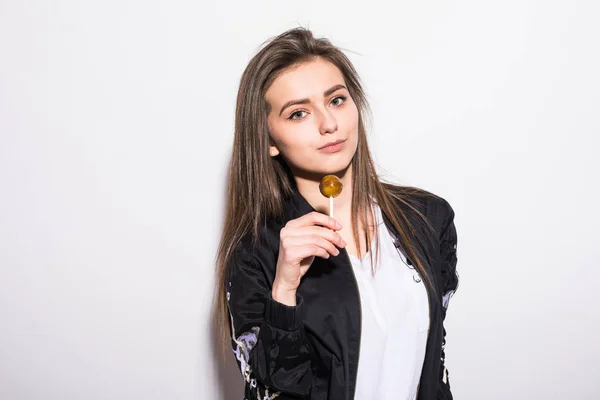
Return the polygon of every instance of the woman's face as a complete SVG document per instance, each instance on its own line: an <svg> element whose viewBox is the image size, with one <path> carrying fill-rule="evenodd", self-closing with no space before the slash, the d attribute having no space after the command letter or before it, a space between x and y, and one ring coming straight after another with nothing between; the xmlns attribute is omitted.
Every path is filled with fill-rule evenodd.
<svg viewBox="0 0 600 400"><path fill-rule="evenodd" d="M295 175L302 172L313 174L334 174L345 170L349 165L356 151L358 140L358 110L346 88L343 76L337 67L325 60L320 58L286 70L277 77L266 93L266 98L271 107L268 117L268 124L271 140L270 155L275 156L281 154Z"/></svg>

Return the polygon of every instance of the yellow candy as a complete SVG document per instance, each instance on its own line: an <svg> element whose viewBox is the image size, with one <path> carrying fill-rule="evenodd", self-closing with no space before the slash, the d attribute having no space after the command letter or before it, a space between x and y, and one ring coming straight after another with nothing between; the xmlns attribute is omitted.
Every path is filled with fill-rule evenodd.
<svg viewBox="0 0 600 400"><path fill-rule="evenodd" d="M327 175L322 178L319 188L323 196L328 197L336 197L342 192L343 186L340 180L337 176L333 175Z"/></svg>

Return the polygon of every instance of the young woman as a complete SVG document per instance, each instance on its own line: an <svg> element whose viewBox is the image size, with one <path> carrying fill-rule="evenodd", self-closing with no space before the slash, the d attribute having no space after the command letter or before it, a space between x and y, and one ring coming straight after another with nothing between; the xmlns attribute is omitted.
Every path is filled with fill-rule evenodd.
<svg viewBox="0 0 600 400"><path fill-rule="evenodd" d="M220 325L225 343L229 338L245 381L245 399L452 399L447 371L444 365L445 332L443 324L449 299L458 285L454 212L445 199L418 188L383 183L378 177L367 144L364 121L368 106L357 73L345 54L326 39L315 39L309 30L297 27L278 36L261 49L248 65L241 79L237 100L234 143L230 167L225 224L217 257ZM339 177L344 189L334 202L335 219L328 216L330 201L319 192L320 180L329 173Z"/></svg>

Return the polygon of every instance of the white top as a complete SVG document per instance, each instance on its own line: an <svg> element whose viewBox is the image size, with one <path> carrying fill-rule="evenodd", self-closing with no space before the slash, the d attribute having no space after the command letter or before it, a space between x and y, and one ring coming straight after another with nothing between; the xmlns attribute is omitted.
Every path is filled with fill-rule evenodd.
<svg viewBox="0 0 600 400"><path fill-rule="evenodd" d="M362 330L355 398L362 400L374 399L415 400L425 353L429 321L428 299L425 287L414 267L407 264L405 256L394 246L393 239L383 222L380 208L376 205L374 214L378 225L380 242L380 257L373 277L371 269L370 254L366 253L362 260L350 255L354 273L357 279L362 309Z"/></svg>

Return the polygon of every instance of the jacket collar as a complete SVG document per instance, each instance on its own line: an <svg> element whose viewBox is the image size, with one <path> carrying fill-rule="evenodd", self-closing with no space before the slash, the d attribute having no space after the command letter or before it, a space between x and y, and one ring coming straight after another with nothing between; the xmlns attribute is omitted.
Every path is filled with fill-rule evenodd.
<svg viewBox="0 0 600 400"><path fill-rule="evenodd" d="M313 211L316 211L310 204L302 195L294 185L292 194L284 200L284 220L287 221L294 219L309 213Z"/></svg>

